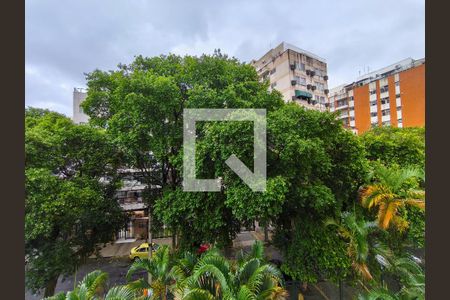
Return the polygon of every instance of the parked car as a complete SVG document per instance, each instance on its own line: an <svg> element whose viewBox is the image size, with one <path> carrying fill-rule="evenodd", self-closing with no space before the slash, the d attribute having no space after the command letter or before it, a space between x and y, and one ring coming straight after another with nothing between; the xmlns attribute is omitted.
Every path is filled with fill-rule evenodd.
<svg viewBox="0 0 450 300"><path fill-rule="evenodd" d="M135 260L139 258L141 259L144 258L148 258L149 252L149 244L147 243L143 243L138 246L133 248L130 250L130 254L129 256L131 260ZM155 243L152 243L152 250L153 252L157 250L159 247L159 245Z"/></svg>

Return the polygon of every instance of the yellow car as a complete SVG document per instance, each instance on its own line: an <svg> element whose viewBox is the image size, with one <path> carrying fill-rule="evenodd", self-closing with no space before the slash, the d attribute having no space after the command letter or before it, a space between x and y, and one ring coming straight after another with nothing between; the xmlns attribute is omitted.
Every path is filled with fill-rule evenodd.
<svg viewBox="0 0 450 300"><path fill-rule="evenodd" d="M138 246L131 249L130 252L130 256L129 254L130 259L134 261L135 260L138 258L142 259L143 258L148 258L149 252L148 254L149 248L149 247L148 243L142 243L142 244ZM155 252L159 247L159 245L154 243L152 243L152 252Z"/></svg>

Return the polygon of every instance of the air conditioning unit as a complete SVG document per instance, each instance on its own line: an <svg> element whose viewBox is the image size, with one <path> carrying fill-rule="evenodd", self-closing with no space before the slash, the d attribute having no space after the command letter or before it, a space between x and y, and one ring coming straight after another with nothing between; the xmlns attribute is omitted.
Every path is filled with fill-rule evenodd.
<svg viewBox="0 0 450 300"><path fill-rule="evenodd" d="M295 66L296 68L295 64L290 64L290 68L291 70L295 70Z"/></svg>
<svg viewBox="0 0 450 300"><path fill-rule="evenodd" d="M328 76L326 75L322 78L326 81L328 80Z"/></svg>
<svg viewBox="0 0 450 300"><path fill-rule="evenodd" d="M297 82L296 80L291 80L291 85L294 86L298 83Z"/></svg>
<svg viewBox="0 0 450 300"><path fill-rule="evenodd" d="M326 95L330 92L329 91L328 89L325 89L324 92Z"/></svg>
<svg viewBox="0 0 450 300"><path fill-rule="evenodd" d="M311 84L307 84L307 88L308 90L311 89Z"/></svg>
<svg viewBox="0 0 450 300"><path fill-rule="evenodd" d="M310 76L314 76L315 75L315 71L310 71Z"/></svg>
<svg viewBox="0 0 450 300"><path fill-rule="evenodd" d="M311 86L311 88L313 91L316 90L316 86Z"/></svg>
<svg viewBox="0 0 450 300"><path fill-rule="evenodd" d="M310 75L311 70L310 72L310 70L306 70L306 74L309 75Z"/></svg>

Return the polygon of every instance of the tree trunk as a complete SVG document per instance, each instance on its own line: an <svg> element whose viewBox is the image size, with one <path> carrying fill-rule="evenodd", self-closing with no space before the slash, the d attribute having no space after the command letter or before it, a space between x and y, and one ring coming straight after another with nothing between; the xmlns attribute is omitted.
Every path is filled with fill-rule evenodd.
<svg viewBox="0 0 450 300"><path fill-rule="evenodd" d="M339 279L339 299L341 300L345 299L344 298L343 283L341 279Z"/></svg>
<svg viewBox="0 0 450 300"><path fill-rule="evenodd" d="M152 257L152 243L153 239L152 238L151 223L152 221L150 204L149 203L148 212L148 242L149 246L148 257L150 260ZM152 282L152 277L150 272L148 272L148 282L150 286Z"/></svg>
<svg viewBox="0 0 450 300"><path fill-rule="evenodd" d="M47 282L47 284L45 288L44 297L49 297L54 295L55 290L58 278L58 277L54 278L53 278Z"/></svg>
<svg viewBox="0 0 450 300"><path fill-rule="evenodd" d="M172 238L172 251L175 251L176 247L176 231L177 230L173 229Z"/></svg>

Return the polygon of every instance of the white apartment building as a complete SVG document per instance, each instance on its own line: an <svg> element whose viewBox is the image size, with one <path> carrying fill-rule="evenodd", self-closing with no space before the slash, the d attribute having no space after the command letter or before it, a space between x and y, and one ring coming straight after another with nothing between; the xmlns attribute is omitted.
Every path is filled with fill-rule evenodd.
<svg viewBox="0 0 450 300"><path fill-rule="evenodd" d="M267 80L270 82L270 89L275 89L281 92L286 102L294 102L311 109L326 110L328 106L327 93L328 95L328 84L327 65L326 60L312 53L285 42L282 42L280 45L270 50L259 59L251 61L251 65L254 66L262 81Z"/></svg>
<svg viewBox="0 0 450 300"><path fill-rule="evenodd" d="M79 124L83 124L88 122L89 118L83 111L82 107L79 105L86 99L87 95L87 91L85 89L81 88L74 88L73 95L73 115L72 119L74 123Z"/></svg>

